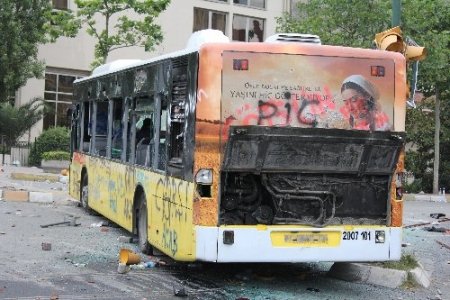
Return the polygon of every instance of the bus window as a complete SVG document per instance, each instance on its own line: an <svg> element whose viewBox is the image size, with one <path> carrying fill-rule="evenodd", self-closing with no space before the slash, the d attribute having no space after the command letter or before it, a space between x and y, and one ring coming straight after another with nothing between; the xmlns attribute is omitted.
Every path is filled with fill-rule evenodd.
<svg viewBox="0 0 450 300"><path fill-rule="evenodd" d="M113 99L113 113L112 124L111 147L111 158L116 159L120 159L121 157L123 141L123 128L124 128L122 120L124 111L124 106L123 99L119 98L117 99Z"/></svg>
<svg viewBox="0 0 450 300"><path fill-rule="evenodd" d="M101 156L106 156L107 137L108 121L108 114L109 104L106 100L105 102L94 102L97 108L96 110L95 141L95 146L94 153Z"/></svg>
<svg viewBox="0 0 450 300"><path fill-rule="evenodd" d="M71 113L71 153L73 153L73 151L77 151L79 150L81 129L80 120L81 109L80 104L75 104L77 105L72 105L72 107L70 111Z"/></svg>
<svg viewBox="0 0 450 300"><path fill-rule="evenodd" d="M175 176L180 177L183 173L183 154L185 127L185 108L187 97L187 82L186 67L174 69L173 85L172 92L172 101L170 109L170 144L169 157L170 173Z"/></svg>
<svg viewBox="0 0 450 300"><path fill-rule="evenodd" d="M90 102L84 102L82 103L81 120L81 127L82 125L81 134L81 143L80 147L83 152L89 152L90 148L90 143L91 139L90 132L90 106L91 108Z"/></svg>
<svg viewBox="0 0 450 300"><path fill-rule="evenodd" d="M149 167L152 165L153 157L152 153L154 150L154 139L153 141L154 133L154 96L148 97L147 95L146 97L138 98L137 100L135 114L136 112L136 137L135 141L136 145L135 162L138 165Z"/></svg>
<svg viewBox="0 0 450 300"><path fill-rule="evenodd" d="M155 135L155 141L159 141L155 145L155 163L156 169L160 170L165 171L167 163L166 162L167 158L166 151L166 136L168 116L168 110L167 99L163 96L161 96L160 107L157 111L159 110L160 114L157 114L158 118L156 118L155 123L156 128L158 128Z"/></svg>
<svg viewBox="0 0 450 300"><path fill-rule="evenodd" d="M126 113L127 115L127 137L126 150L127 148L126 155L126 161L130 163L134 164L135 160L135 151L134 151L136 143L135 141L136 135L136 122L137 122L135 110L136 108L136 99L134 98L127 98L127 104L126 104L128 108Z"/></svg>
<svg viewBox="0 0 450 300"><path fill-rule="evenodd" d="M170 136L171 142L170 157L169 162L173 165L178 165L182 164L183 144L184 139L184 112L180 112L183 116L182 118L175 119L171 118L171 138ZM173 111L170 113L173 115L175 111L180 111L184 110L182 104L172 106Z"/></svg>

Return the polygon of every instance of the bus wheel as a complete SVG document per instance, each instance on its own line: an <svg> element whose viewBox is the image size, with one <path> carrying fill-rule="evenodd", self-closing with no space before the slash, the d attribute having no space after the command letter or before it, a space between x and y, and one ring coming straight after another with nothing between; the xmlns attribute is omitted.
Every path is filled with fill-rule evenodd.
<svg viewBox="0 0 450 300"><path fill-rule="evenodd" d="M153 249L149 242L148 241L148 226L147 208L145 196L146 195L142 194L140 203L138 209L137 223L137 227L139 243L139 248L143 254L153 255Z"/></svg>
<svg viewBox="0 0 450 300"><path fill-rule="evenodd" d="M82 180L81 187L81 194L80 198L81 204L84 209L88 210L89 206L88 201L88 177L89 176L85 175Z"/></svg>

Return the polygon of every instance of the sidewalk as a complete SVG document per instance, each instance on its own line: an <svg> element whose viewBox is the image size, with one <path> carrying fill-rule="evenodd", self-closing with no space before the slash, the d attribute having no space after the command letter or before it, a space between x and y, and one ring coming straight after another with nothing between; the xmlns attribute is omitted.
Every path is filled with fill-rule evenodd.
<svg viewBox="0 0 450 300"><path fill-rule="evenodd" d="M433 194L428 194L423 193L419 194L405 194L404 196L404 200L407 201L423 201L442 202L450 202L450 194L439 195Z"/></svg>

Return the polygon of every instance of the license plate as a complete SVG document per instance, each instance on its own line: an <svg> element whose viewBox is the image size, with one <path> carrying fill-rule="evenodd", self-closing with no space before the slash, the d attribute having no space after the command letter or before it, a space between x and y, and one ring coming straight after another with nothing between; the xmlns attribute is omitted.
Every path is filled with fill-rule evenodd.
<svg viewBox="0 0 450 300"><path fill-rule="evenodd" d="M326 231L314 232L310 231L308 232L304 232L271 232L272 245L276 247L335 247L340 245L341 239L341 231Z"/></svg>

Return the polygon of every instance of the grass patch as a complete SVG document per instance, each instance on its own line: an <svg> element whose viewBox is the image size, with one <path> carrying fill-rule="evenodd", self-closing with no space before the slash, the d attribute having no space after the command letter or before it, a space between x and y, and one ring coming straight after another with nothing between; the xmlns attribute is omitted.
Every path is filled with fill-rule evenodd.
<svg viewBox="0 0 450 300"><path fill-rule="evenodd" d="M411 273L408 272L406 280L404 281L400 287L404 289L413 289L418 287L419 286L418 284L413 277Z"/></svg>
<svg viewBox="0 0 450 300"><path fill-rule="evenodd" d="M418 267L418 262L415 258L415 257L409 254L404 254L406 255L402 255L400 261L393 261L385 262L381 264L381 267L386 268L401 270L408 271Z"/></svg>

